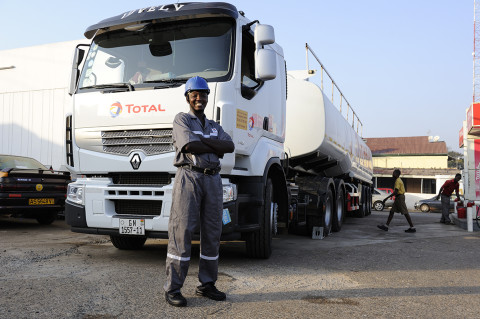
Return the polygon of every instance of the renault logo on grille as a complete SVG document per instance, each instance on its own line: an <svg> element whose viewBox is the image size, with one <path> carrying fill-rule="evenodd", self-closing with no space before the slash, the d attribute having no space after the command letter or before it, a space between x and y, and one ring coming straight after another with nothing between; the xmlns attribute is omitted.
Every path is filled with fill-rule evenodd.
<svg viewBox="0 0 480 319"><path fill-rule="evenodd" d="M135 153L131 159L130 162L132 166L133 169L136 170L140 167L141 162L141 158L139 154L137 153Z"/></svg>

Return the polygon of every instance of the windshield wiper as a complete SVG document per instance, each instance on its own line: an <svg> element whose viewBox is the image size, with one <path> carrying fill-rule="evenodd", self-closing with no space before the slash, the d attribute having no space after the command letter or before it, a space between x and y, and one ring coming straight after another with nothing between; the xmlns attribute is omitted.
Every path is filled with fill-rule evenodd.
<svg viewBox="0 0 480 319"><path fill-rule="evenodd" d="M88 86L79 88L82 89L101 89L118 88L122 89L123 88L128 88L129 91L134 91L134 87L129 83L113 83L109 84L103 84Z"/></svg>
<svg viewBox="0 0 480 319"><path fill-rule="evenodd" d="M151 80L143 81L143 83L165 83L169 84L176 83L184 83L189 79L185 78L174 78L170 79L166 79L156 80Z"/></svg>
<svg viewBox="0 0 480 319"><path fill-rule="evenodd" d="M142 82L145 83L157 83L162 85L156 86L153 88L155 89L159 89L176 87L179 86L184 83L189 79L186 78L171 78L173 79L154 80L150 80Z"/></svg>
<svg viewBox="0 0 480 319"><path fill-rule="evenodd" d="M164 79L152 80L143 81L143 83L184 83L189 79L187 78L172 78L168 79Z"/></svg>

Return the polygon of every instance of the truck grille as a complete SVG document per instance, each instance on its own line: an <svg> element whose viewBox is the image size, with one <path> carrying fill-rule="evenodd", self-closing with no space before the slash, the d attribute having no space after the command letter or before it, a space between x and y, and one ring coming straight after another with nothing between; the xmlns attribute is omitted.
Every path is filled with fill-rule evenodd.
<svg viewBox="0 0 480 319"><path fill-rule="evenodd" d="M132 200L114 200L115 204L115 210L116 214L125 215L134 215L155 216L161 216L162 201L154 201Z"/></svg>
<svg viewBox="0 0 480 319"><path fill-rule="evenodd" d="M172 133L172 129L155 129L151 130L109 131L101 131L103 148L104 152L108 153L126 155L130 154L131 151L136 150L141 150L148 155L155 155L174 151Z"/></svg>
<svg viewBox="0 0 480 319"><path fill-rule="evenodd" d="M113 173L108 176L112 178L112 182L116 185L143 185L141 186L150 185L167 185L171 183L171 176L167 173Z"/></svg>

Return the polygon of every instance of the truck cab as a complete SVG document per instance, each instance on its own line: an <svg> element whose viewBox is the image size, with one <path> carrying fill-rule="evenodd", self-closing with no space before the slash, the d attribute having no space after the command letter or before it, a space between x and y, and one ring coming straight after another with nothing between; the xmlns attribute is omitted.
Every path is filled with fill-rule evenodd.
<svg viewBox="0 0 480 319"><path fill-rule="evenodd" d="M284 158L286 87L285 63L281 47L275 43L273 27L250 21L232 5L225 3L176 3L133 10L102 21L86 29L85 36L92 40L87 48L80 46L76 50L72 71L70 91L73 97L73 113L67 115L66 144L68 168L79 177L69 187L66 206L66 219L73 231L110 235L115 246L119 248L141 247L147 237L167 237L172 188L176 170L173 165L174 151L172 137L172 122L177 113L190 110L183 95L185 82L194 75L206 78L211 91L205 115L219 123L235 142L235 153L225 155L221 162L224 200L224 238L239 238L245 233L259 228L258 216L264 194L248 190L253 186L263 190L266 172L275 164L281 172L280 163ZM238 212L242 205L237 198L239 192L247 194L246 204L255 206L247 216L239 217Z"/></svg>

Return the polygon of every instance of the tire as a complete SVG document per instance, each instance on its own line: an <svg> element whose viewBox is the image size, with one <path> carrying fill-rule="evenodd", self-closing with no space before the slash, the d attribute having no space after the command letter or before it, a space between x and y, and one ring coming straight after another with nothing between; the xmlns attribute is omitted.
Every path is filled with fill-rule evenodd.
<svg viewBox="0 0 480 319"><path fill-rule="evenodd" d="M312 236L313 228L316 227L323 227L323 237L327 237L331 233L335 208L333 194L332 189L328 183L319 189L320 191L324 191L324 193L319 195L318 199L317 206L311 213L307 218L307 235Z"/></svg>
<svg viewBox="0 0 480 319"><path fill-rule="evenodd" d="M342 226L345 219L346 210L345 207L345 195L343 189L343 181L341 180L336 180L335 183L336 195L334 215L332 222L332 231L334 232L338 232L340 231Z"/></svg>
<svg viewBox="0 0 480 319"><path fill-rule="evenodd" d="M260 229L247 235L246 242L246 246L247 254L250 258L267 259L270 257L272 250L272 231L271 216L274 202L273 201L273 187L272 180L268 177L265 188L264 205L263 209L262 214L259 221Z"/></svg>
<svg viewBox="0 0 480 319"><path fill-rule="evenodd" d="M368 190L368 207L369 215L371 215L372 211L372 188L369 187Z"/></svg>
<svg viewBox="0 0 480 319"><path fill-rule="evenodd" d="M366 196L365 187L362 186L361 197L361 202L359 205L358 213L356 216L360 218L364 218L366 215L367 210L366 207Z"/></svg>
<svg viewBox="0 0 480 319"><path fill-rule="evenodd" d="M56 220L57 216L57 212L46 212L39 215L36 218L39 224L44 225L49 225L53 223Z"/></svg>
<svg viewBox="0 0 480 319"><path fill-rule="evenodd" d="M133 237L110 235L110 239L113 245L117 248L123 250L137 250L141 249L146 241L147 237Z"/></svg>
<svg viewBox="0 0 480 319"><path fill-rule="evenodd" d="M381 201L376 201L373 205L375 211L383 211L384 207L385 209L383 202Z"/></svg>
<svg viewBox="0 0 480 319"><path fill-rule="evenodd" d="M420 210L425 213L429 212L430 210L430 208L428 204L423 204L420 206Z"/></svg>
<svg viewBox="0 0 480 319"><path fill-rule="evenodd" d="M372 206L371 199L370 187L366 187L365 190L365 210L366 208L365 216L367 216L371 215L371 210Z"/></svg>
<svg viewBox="0 0 480 319"><path fill-rule="evenodd" d="M333 218L335 214L334 213L334 209L335 209L332 190L329 187L326 194L322 195L321 194L320 200L322 212L321 211L322 217L322 223L323 231L325 238L329 234L330 234L332 230Z"/></svg>

